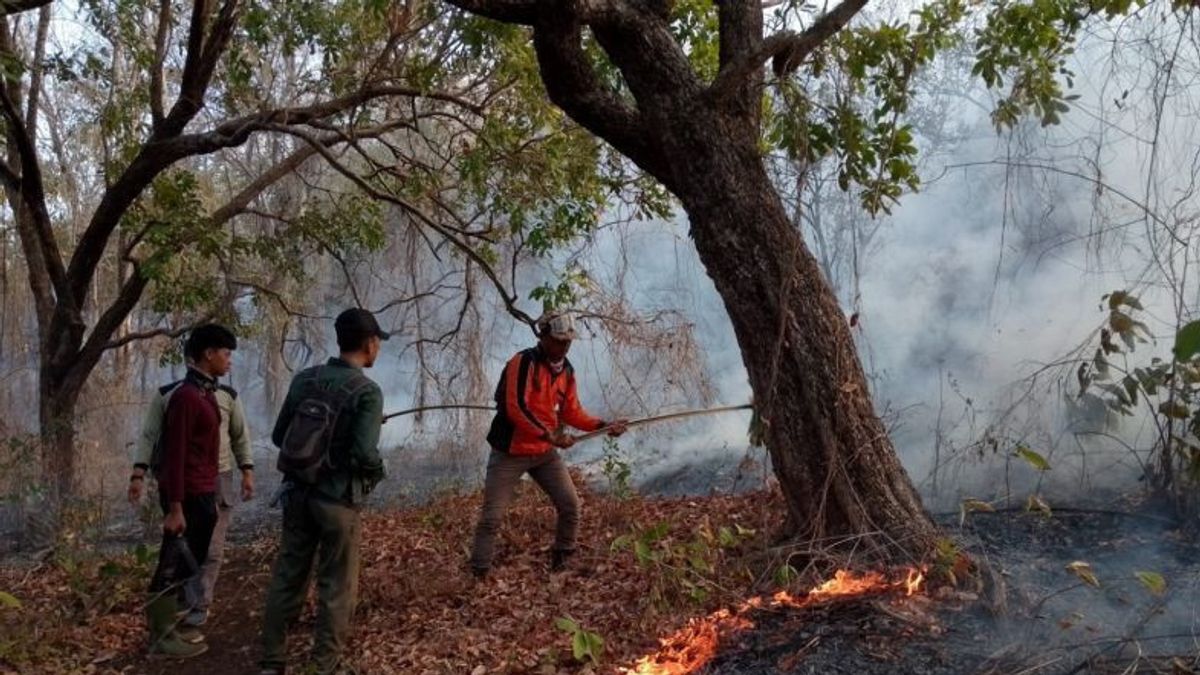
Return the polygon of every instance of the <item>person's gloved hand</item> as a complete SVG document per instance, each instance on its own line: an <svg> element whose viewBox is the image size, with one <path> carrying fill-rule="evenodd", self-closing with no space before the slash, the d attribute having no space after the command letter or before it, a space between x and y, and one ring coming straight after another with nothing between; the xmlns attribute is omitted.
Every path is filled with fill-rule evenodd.
<svg viewBox="0 0 1200 675"><path fill-rule="evenodd" d="M613 421L608 424L608 435L614 437L620 436L627 431L628 419L619 419Z"/></svg>
<svg viewBox="0 0 1200 675"><path fill-rule="evenodd" d="M574 445L576 441L575 437L565 432L560 432L550 435L548 439L554 446L565 449Z"/></svg>

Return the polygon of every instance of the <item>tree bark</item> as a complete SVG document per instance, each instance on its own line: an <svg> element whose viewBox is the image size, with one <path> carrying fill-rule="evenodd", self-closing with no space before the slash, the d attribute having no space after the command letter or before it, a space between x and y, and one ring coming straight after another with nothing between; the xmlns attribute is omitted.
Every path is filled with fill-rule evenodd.
<svg viewBox="0 0 1200 675"><path fill-rule="evenodd" d="M39 377L39 434L42 447L42 461L44 474L51 482L52 506L57 505L61 500L73 494L76 465L75 438L76 434L75 416L82 383L75 385L73 380L65 380L61 374L61 370L48 361L43 354Z"/></svg>
<svg viewBox="0 0 1200 675"><path fill-rule="evenodd" d="M679 158L671 175L665 177L687 212L697 250L729 313L755 397L756 408L767 425L768 451L788 505L787 535L830 549L840 541L861 550L873 550L882 558L919 560L931 550L936 532L875 411L847 320L818 263L794 227L765 170L753 127L693 115L691 123L660 129L664 155Z"/></svg>

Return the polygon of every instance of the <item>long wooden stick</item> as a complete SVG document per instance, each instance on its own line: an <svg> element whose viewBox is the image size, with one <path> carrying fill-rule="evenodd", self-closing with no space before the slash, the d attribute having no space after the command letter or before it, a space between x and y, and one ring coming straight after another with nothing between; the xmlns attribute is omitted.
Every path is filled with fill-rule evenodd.
<svg viewBox="0 0 1200 675"><path fill-rule="evenodd" d="M495 411L495 406L474 405L464 404L445 404L443 405L436 405L413 408L399 411L385 415L382 419L385 421L394 417L432 410L456 409L477 410Z"/></svg>
<svg viewBox="0 0 1200 675"><path fill-rule="evenodd" d="M656 422L677 419L741 410L752 409L751 403L746 405L728 406L706 409L701 409L678 412L630 420L625 427L630 428ZM606 427L574 437L577 443L609 432L611 425Z"/></svg>
<svg viewBox="0 0 1200 675"><path fill-rule="evenodd" d="M631 420L625 426L630 428L656 422L742 410L753 409L751 404L729 406L676 412ZM445 404L412 408L390 413L383 417L384 421L395 417L432 410L458 409L495 411L495 406L474 405L466 404ZM611 426L607 426L597 430L576 436L575 441L581 441L606 434L610 431Z"/></svg>

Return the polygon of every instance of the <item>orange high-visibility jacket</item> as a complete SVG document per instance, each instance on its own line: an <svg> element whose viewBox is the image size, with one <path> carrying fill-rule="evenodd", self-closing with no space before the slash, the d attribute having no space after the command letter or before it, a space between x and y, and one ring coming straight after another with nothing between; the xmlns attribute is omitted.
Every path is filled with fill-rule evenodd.
<svg viewBox="0 0 1200 675"><path fill-rule="evenodd" d="M592 416L584 410L578 400L574 371L569 361L565 361L563 369L555 376L539 348L531 348L518 353L507 364L498 383L495 395L497 411L487 438L493 448L515 455L537 455L550 451L554 446L543 438L558 429L561 423L586 431L594 431L606 425L602 420Z"/></svg>

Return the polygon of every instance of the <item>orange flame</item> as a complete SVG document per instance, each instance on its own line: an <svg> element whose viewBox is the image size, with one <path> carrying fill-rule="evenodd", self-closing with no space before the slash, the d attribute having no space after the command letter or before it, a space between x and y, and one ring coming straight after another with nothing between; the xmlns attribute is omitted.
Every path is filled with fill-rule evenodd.
<svg viewBox="0 0 1200 675"><path fill-rule="evenodd" d="M640 658L631 669L622 669L626 675L686 675L702 668L716 655L721 634L735 633L755 626L744 614L765 604L757 597L744 602L735 610L721 609L706 617L690 620L686 626L670 636L660 640L661 648L657 653ZM837 570L832 578L813 588L805 596L797 597L785 591L778 592L771 597L770 606L802 607L839 597L858 595L866 593L904 590L906 598L919 592L924 581L923 569L909 567L904 580L892 583L880 572L855 573L847 570Z"/></svg>
<svg viewBox="0 0 1200 675"><path fill-rule="evenodd" d="M904 583L906 592L906 596L911 596L920 591L924 580L923 570L919 568L910 568Z"/></svg>

